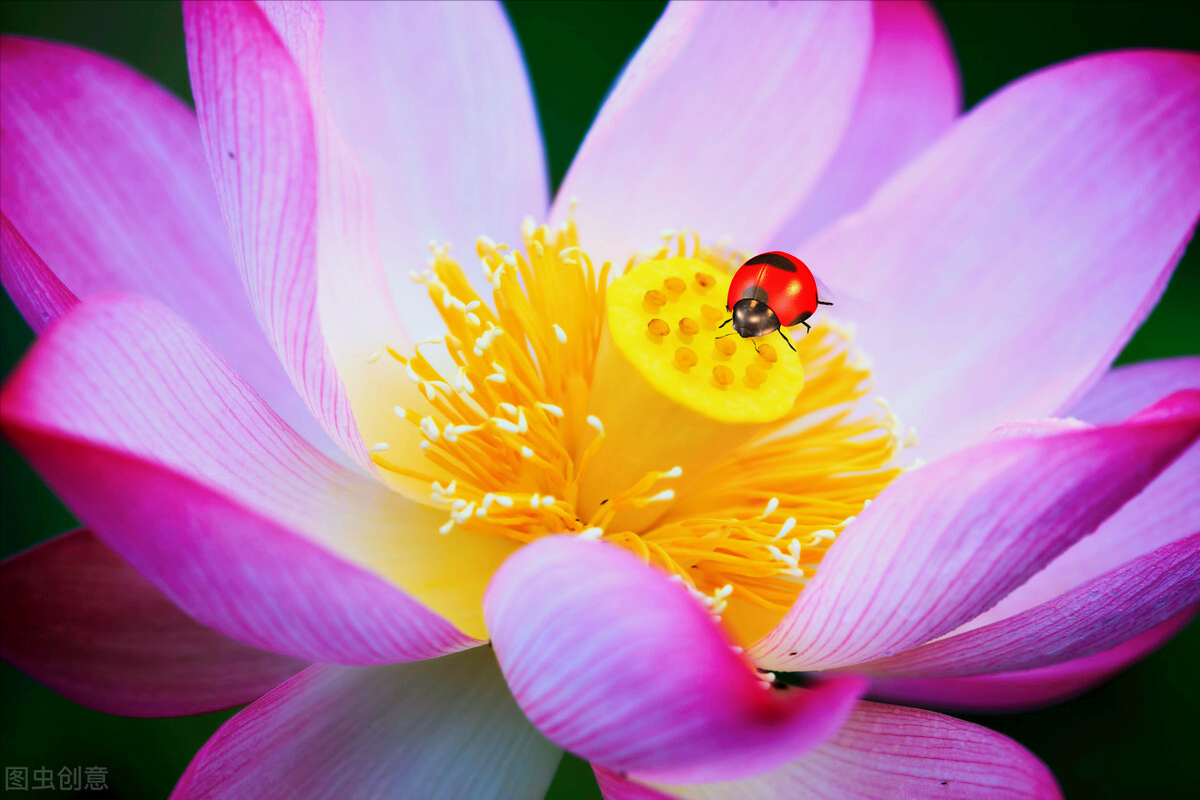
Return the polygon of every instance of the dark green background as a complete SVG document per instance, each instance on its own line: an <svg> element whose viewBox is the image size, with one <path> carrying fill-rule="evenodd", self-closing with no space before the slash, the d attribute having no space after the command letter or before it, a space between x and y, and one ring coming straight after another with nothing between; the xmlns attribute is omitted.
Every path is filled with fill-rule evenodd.
<svg viewBox="0 0 1200 800"><path fill-rule="evenodd" d="M1055 708L1029 714L975 719L1019 740L1047 761L1070 798L1180 797L1196 790L1197 721L1200 717L1200 626L1193 625L1165 648L1101 688ZM1197 4L1184 2L941 2L937 5L951 33L961 66L968 109L1007 82L1035 69L1085 53L1124 47L1199 49ZM165 797L193 754L230 712L167 720L139 720L109 716L75 706L4 664L0 669L0 764L20 766L107 765L114 794L130 797ZM610 84L662 10L657 2L512 2L507 5L529 65L537 97L553 181L557 184ZM0 6L0 30L78 43L121 59L154 77L184 98L190 98L179 7L169 2L7 2ZM1162 302L1123 353L1121 362L1200 352L1200 248L1193 246L1186 254ZM75 524L72 518L12 451L4 446L0 555L7 556ZM6 299L0 311L2 372L6 373L30 343L32 336ZM553 782L551 797L600 797L587 764L569 756Z"/></svg>

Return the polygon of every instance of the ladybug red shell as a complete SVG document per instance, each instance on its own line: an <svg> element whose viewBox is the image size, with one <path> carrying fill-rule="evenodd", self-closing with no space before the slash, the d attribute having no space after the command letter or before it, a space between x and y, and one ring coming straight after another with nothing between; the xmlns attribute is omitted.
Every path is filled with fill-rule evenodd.
<svg viewBox="0 0 1200 800"><path fill-rule="evenodd" d="M734 275L727 298L727 310L732 313L731 321L736 332L745 338L766 336L782 328L803 324L809 329L807 321L820 305L833 305L819 299L817 282L811 271L799 258L785 252L775 251L758 255L745 262Z"/></svg>

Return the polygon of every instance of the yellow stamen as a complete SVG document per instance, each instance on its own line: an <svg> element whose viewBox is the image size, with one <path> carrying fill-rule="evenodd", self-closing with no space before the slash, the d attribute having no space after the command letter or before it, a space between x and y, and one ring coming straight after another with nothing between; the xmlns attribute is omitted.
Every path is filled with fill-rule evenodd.
<svg viewBox="0 0 1200 800"><path fill-rule="evenodd" d="M435 248L431 272L418 276L446 325L446 336L403 355L385 346L369 358L382 364L386 352L419 390L394 409L395 431L378 431L370 457L409 495L445 511L445 522L430 536L483 537L524 544L547 534L570 534L627 548L683 584L744 643L753 640L781 615L812 576L835 537L896 474L894 455L912 436L901 429L887 405L861 407L870 387L868 363L850 346L850 332L822 318L795 343L798 352L723 334L724 295L741 255L693 243L689 253L687 234L670 233L657 251L631 258L622 277L609 287L609 264L596 268L580 247L571 221L558 232L526 225L521 252L481 237L476 250L492 289L490 305L477 295L445 248Z"/></svg>

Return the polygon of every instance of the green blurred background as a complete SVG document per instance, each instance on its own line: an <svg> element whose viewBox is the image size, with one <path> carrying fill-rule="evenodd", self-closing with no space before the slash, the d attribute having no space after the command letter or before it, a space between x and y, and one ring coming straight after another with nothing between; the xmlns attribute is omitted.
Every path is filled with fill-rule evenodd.
<svg viewBox="0 0 1200 800"><path fill-rule="evenodd" d="M1192 625L1172 643L1103 687L1073 701L1033 714L973 718L1022 742L1050 765L1070 798L1196 797L1199 705L1200 626ZM966 108L1023 74L1081 54L1123 47L1200 49L1200 4L1183 2L937 2L962 66ZM7 665L0 665L0 765L9 766L107 765L113 797L165 798L195 751L232 712L164 720L127 719L94 712L69 703ZM505 3L524 50L537 97L553 183L557 185L608 88L664 7L658 2L518 2ZM77 43L120 59L149 74L190 102L180 11L175 2L93 2L6 2L0 5L0 30ZM1200 249L1193 244L1182 261L1163 300L1120 357L1124 362L1200 352ZM3 447L3 508L0 520L0 556L8 556L75 524L72 517L10 449ZM6 298L0 311L0 368L6 374L33 339ZM568 756L555 779L550 797L600 797L589 767L581 760Z"/></svg>

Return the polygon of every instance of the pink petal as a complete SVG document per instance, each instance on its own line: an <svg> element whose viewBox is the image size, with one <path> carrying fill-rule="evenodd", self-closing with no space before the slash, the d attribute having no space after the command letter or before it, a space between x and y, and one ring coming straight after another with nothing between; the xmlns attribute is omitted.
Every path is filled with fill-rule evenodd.
<svg viewBox="0 0 1200 800"><path fill-rule="evenodd" d="M304 662L247 647L193 621L89 531L77 529L0 563L0 650L7 661L74 702L108 713L142 717L174 716L200 713L248 703L306 667Z"/></svg>
<svg viewBox="0 0 1200 800"><path fill-rule="evenodd" d="M1104 522L1096 532L1077 543L992 608L959 630L966 630L995 622L1052 600L1068 590L1136 558L1200 530L1200 505L1194 499L1200 495L1200 445L1193 445L1145 489ZM1160 398L1183 389L1200 389L1200 358L1177 358L1123 367L1108 372L1071 413L1091 423L1113 423Z"/></svg>
<svg viewBox="0 0 1200 800"><path fill-rule="evenodd" d="M775 692L767 689L725 639L720 628L685 590L626 551L610 545L564 537L550 537L536 541L514 554L495 574L484 601L484 611L498 661L521 709L551 741L598 764L660 780L701 781L739 778L772 768L829 737L850 711L863 686L857 678L835 678L814 688Z"/></svg>
<svg viewBox="0 0 1200 800"><path fill-rule="evenodd" d="M902 476L857 518L831 549L816 576L779 625L748 651L756 663L771 669L808 670L841 667L885 657L936 638L979 615L1100 524L1151 481L1200 435L1200 392L1180 392L1119 425L1030 438L1008 438L988 441Z"/></svg>
<svg viewBox="0 0 1200 800"><path fill-rule="evenodd" d="M817 185L770 239L778 249L795 250L808 236L835 219L862 206L876 188L947 129L959 113L961 105L958 71L951 44L934 8L929 3L904 0L873 2L874 44L852 121L837 151Z"/></svg>
<svg viewBox="0 0 1200 800"><path fill-rule="evenodd" d="M1052 600L1001 621L952 635L881 660L856 665L855 672L886 677L950 677L1029 669L1083 657L1107 650L1161 623L1200 601L1200 532L1145 554L1082 584Z"/></svg>
<svg viewBox="0 0 1200 800"><path fill-rule="evenodd" d="M77 304L79 300L54 274L28 244L6 215L0 212L0 279L19 312L35 333L39 333Z"/></svg>
<svg viewBox="0 0 1200 800"><path fill-rule="evenodd" d="M226 722L194 758L171 797L177 800L188 798L334 797L339 798L510 798L541 797L551 781L562 752L545 740L517 709L487 647L433 661L375 667L314 666L285 683Z"/></svg>
<svg viewBox="0 0 1200 800"><path fill-rule="evenodd" d="M0 37L0 113L4 167L0 175L0 204L7 219L68 292L85 300L104 293L129 292L155 298L189 320L286 420L314 442L327 441L296 393L263 334L236 271L204 157L195 116L179 99L123 64L94 53L50 42ZM45 301L16 294L41 291L47 280L8 286L18 307Z"/></svg>
<svg viewBox="0 0 1200 800"><path fill-rule="evenodd" d="M256 312L287 371L311 409L342 449L371 471L375 471L362 440L342 376L335 367L334 354L361 367L366 355L385 343L404 344L398 333L389 340L390 308L380 311L371 299L383 297L384 281L364 249L371 247L370 214L354 175L342 180L340 151L323 134L324 111L311 105L307 78L262 10L254 3L188 2L183 5L190 74L205 150L238 264ZM319 302L318 287L347 299L345 304L332 306ZM362 338L374 324L371 344ZM357 314L348 311L357 302Z"/></svg>
<svg viewBox="0 0 1200 800"><path fill-rule="evenodd" d="M913 705L923 705L970 712L1018 712L1064 701L1096 686L1157 649L1175 636L1195 617L1196 608L1188 609L1109 650L1086 657L1035 669L955 678L874 679L870 693L876 698Z"/></svg>
<svg viewBox="0 0 1200 800"><path fill-rule="evenodd" d="M408 273L425 268L430 239L453 245L453 253L472 262L476 237L485 234L500 242L519 243L520 222L527 214L541 222L548 208L547 176L533 97L517 41L500 4L335 2L324 4L325 24L323 43L325 82L334 119L371 180L380 253L406 327L415 340L438 335L445 329L422 288L412 283ZM466 272L484 286L483 272L473 267Z"/></svg>
<svg viewBox="0 0 1200 800"><path fill-rule="evenodd" d="M422 554L420 549L440 519L375 482L329 461L288 428L183 321L152 301L111 297L82 304L41 338L10 379L0 399L0 420L7 436L75 513L141 574L196 620L244 643L312 661L375 663L425 658L458 650L476 643L380 575L418 589L420 600L437 600L473 569L443 553Z"/></svg>
<svg viewBox="0 0 1200 800"><path fill-rule="evenodd" d="M605 800L658 800L662 798L692 798L707 800L771 800L806 797L842 800L889 798L1057 798L1061 796L1052 774L1038 758L1009 738L974 724L922 710L863 702L832 739L777 770L743 781L684 786L654 786L654 793L638 791L638 785L597 767L596 771Z"/></svg>
<svg viewBox="0 0 1200 800"><path fill-rule="evenodd" d="M1067 412L1073 417L1095 424L1119 422L1161 398L1180 390L1200 388L1200 357L1180 357L1150 361L1118 367L1108 372Z"/></svg>
<svg viewBox="0 0 1200 800"><path fill-rule="evenodd" d="M977 440L988 430L1008 420L1047 417L1060 411L1099 377L1157 301L1195 226L1200 200L1200 56L1166 52L1121 52L1083 58L1024 78L985 101L875 194L862 212L827 230L803 249L805 261L835 289L858 298L865 311L856 319L860 344L873 360L879 387L904 422L915 425L922 437L921 456L929 460Z"/></svg>
<svg viewBox="0 0 1200 800"><path fill-rule="evenodd" d="M621 265L636 250L655 247L662 229L689 226L710 241L731 235L734 247L750 250L762 245L816 185L847 131L872 51L871 8L867 3L672 3L625 70L590 129L558 193L551 216L556 221L566 218L569 199L577 196L582 243L597 262L608 258Z"/></svg>

